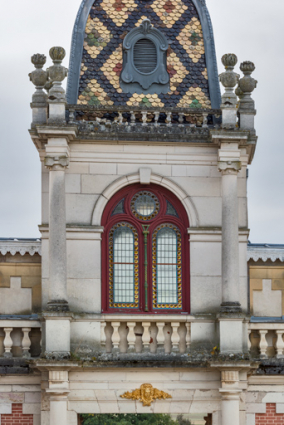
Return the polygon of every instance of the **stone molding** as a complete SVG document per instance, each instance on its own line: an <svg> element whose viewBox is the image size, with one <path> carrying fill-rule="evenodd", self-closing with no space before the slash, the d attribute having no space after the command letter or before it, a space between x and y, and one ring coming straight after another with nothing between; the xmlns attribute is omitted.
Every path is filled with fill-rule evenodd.
<svg viewBox="0 0 284 425"><path fill-rule="evenodd" d="M99 197L96 202L94 207L91 224L95 226L95 225L100 226L101 222L101 218L106 205L113 195L126 186L136 183L140 183L140 172L124 176L117 179L109 185ZM156 184L165 187L176 195L183 205L188 215L189 221L191 226L195 227L199 227L199 217L198 212L190 196L178 185L174 182L168 178L152 173L150 179L150 183Z"/></svg>
<svg viewBox="0 0 284 425"><path fill-rule="evenodd" d="M275 248L271 249L272 248L258 247L252 247L248 246L247 255L247 261L248 261L252 260L256 262L260 260L264 262L268 261L269 260L273 262L277 261L278 260L282 262L284 262L284 249L279 248Z"/></svg>
<svg viewBox="0 0 284 425"><path fill-rule="evenodd" d="M17 254L18 253L23 256L26 254L32 255L37 254L41 255L41 241L40 239L33 241L29 240L25 241L18 240L16 239L14 240L0 241L0 253L3 255L7 255L5 254L9 253L13 256Z"/></svg>

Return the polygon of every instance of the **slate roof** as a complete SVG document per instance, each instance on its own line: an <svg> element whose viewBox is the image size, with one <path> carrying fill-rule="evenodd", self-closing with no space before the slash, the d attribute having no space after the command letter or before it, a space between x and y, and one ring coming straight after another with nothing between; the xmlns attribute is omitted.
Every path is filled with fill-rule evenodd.
<svg viewBox="0 0 284 425"><path fill-rule="evenodd" d="M81 67L76 99L78 104L87 105L107 105L112 106L121 105L169 107L190 107L203 108L220 107L216 104L220 97L219 86L216 78L217 74L213 34L211 29L211 66L216 93L214 106L211 101L212 90L209 86L205 52L204 33L204 15L202 24L195 4L201 0L97 0L91 3L89 12L85 19L85 26L83 46L80 59ZM122 67L122 46L123 40L127 33L136 26L140 25L144 18L149 18L153 26L163 32L169 43L169 48L167 54L167 69L170 76L170 92L166 94L137 94L123 93L119 83L119 78ZM68 86L68 103L74 103L74 92L77 78L74 71L80 48L78 40L78 29L75 24L73 39ZM77 19L77 26L81 19L79 15L86 14L86 4L87 0L83 0ZM207 8L203 5L202 10L206 12Z"/></svg>

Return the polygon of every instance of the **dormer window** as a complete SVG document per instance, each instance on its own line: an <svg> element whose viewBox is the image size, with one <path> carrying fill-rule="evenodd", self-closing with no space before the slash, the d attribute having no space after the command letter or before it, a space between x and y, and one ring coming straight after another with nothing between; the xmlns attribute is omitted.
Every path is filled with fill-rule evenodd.
<svg viewBox="0 0 284 425"><path fill-rule="evenodd" d="M122 90L127 93L149 94L158 93L166 93L170 91L169 82L169 75L167 71L166 54L168 47L168 42L163 34L152 26L150 20L145 19L139 27L135 28L127 34L123 43L123 69L121 74L120 83Z"/></svg>

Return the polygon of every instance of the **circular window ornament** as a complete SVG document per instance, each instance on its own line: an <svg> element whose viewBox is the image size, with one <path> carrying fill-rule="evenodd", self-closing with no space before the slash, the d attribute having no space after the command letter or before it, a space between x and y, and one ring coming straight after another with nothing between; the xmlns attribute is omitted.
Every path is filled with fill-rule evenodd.
<svg viewBox="0 0 284 425"><path fill-rule="evenodd" d="M157 197L152 193L148 191L141 191L136 193L131 200L130 206L132 212L135 217L141 220L147 221L152 219L158 214L159 210L159 202Z"/></svg>

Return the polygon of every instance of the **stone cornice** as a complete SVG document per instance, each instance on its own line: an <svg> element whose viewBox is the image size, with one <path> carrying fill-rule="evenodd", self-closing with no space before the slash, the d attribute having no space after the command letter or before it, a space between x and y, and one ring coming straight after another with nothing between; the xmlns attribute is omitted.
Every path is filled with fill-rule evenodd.
<svg viewBox="0 0 284 425"><path fill-rule="evenodd" d="M260 260L264 262L268 261L269 260L273 262L277 261L278 260L282 262L284 262L284 248L279 248L273 247L275 248L263 247L254 247L248 246L247 255L247 261L248 261L252 260L256 262Z"/></svg>
<svg viewBox="0 0 284 425"><path fill-rule="evenodd" d="M27 241L19 240L15 239L15 240L0 241L0 253L3 255L7 255L5 254L9 253L14 256L18 253L20 253L23 257L26 253L32 256L37 253L37 254L41 255L41 240L39 239L34 241L28 240Z"/></svg>

